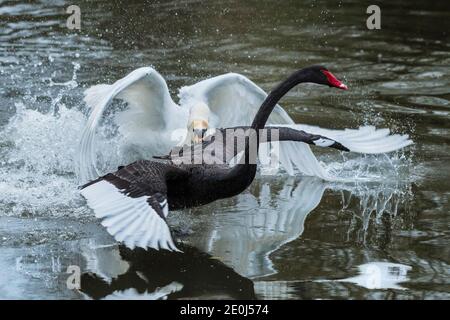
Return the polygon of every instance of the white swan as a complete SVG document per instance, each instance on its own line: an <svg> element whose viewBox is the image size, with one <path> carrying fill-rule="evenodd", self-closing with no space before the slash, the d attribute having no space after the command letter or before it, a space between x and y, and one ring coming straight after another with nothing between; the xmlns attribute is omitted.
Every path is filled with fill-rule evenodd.
<svg viewBox="0 0 450 320"><path fill-rule="evenodd" d="M100 176L96 166L95 132L104 110L115 98L123 100L128 103L128 108L117 113L114 118L121 134L126 137L127 147L132 147L136 150L146 150L147 155L165 155L177 143L188 140L196 141L209 128L250 125L260 105L267 95L263 90L243 75L232 73L222 75L201 81L194 85L181 88L179 93L180 107L172 100L166 82L156 70L150 67L144 67L135 70L125 77L110 85L102 84L91 87L85 91L85 102L92 110L80 142L77 173L82 183ZM284 125L311 133L325 136L345 144L351 151L366 153L384 153L402 148L413 143L406 135L390 135L389 129L377 129L371 126L360 127L359 129L332 130L311 126L296 124L281 106L277 105L267 121L269 125ZM319 177L325 180L336 180L320 164L306 143L283 142L279 148L281 165L289 175L293 175L296 170L305 175ZM174 132L179 129L188 134L178 140L174 140ZM267 147L260 149L260 157L267 156L269 152Z"/></svg>

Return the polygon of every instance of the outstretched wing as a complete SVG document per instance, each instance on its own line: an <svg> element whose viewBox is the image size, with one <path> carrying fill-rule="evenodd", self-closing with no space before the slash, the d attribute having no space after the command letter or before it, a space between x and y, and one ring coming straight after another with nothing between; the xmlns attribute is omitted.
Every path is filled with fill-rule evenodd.
<svg viewBox="0 0 450 320"><path fill-rule="evenodd" d="M215 116L216 120L210 121L214 127L229 127L247 125L251 124L261 104L267 96L266 92L246 77L242 75L234 73L228 73L199 82L194 85L181 88L179 95L181 104L191 105L199 100L207 104ZM317 176L327 180L332 179L320 164L307 144L299 143L285 142L280 149L280 162L288 174L293 175L295 168L305 175ZM281 106L277 105L271 114L268 120L268 124L295 124L291 118ZM260 146L259 158L266 157L263 163L268 163L269 151L265 145Z"/></svg>
<svg viewBox="0 0 450 320"><path fill-rule="evenodd" d="M135 70L123 78L117 81L113 85L102 84L94 86L86 90L84 101L92 110L85 128L83 132L79 147L78 171L78 175L81 181L85 182L96 178L99 174L96 165L95 140L95 132L104 111L109 104L116 98L121 99L128 103L128 109L115 115L115 120L119 126L119 130L123 133L135 132L139 132L146 129L150 129L156 131L163 129L169 116L173 117L171 111L179 109L170 96L167 85L162 77L157 71L150 67L143 67Z"/></svg>
<svg viewBox="0 0 450 320"><path fill-rule="evenodd" d="M244 142L246 137L250 135L250 126L239 126L231 128L222 128L216 129L212 135L206 137L202 143L174 147L168 156L164 157L154 157L161 159L170 159L174 164L189 163L195 163L199 160L207 164L225 164L229 165L233 164L233 159L244 151L245 143L235 143L238 141ZM289 141L302 142L311 145L322 147L328 147L343 151L350 151L347 147L334 140L324 136L315 134L311 134L302 130L297 130L290 127L280 126L269 126L259 131L259 143L263 144L268 142Z"/></svg>
<svg viewBox="0 0 450 320"><path fill-rule="evenodd" d="M391 152L413 144L413 142L407 134L390 134L390 129L378 129L373 126L363 126L356 129L347 129L341 130L325 129L315 126L300 124L293 125L286 125L284 126L292 129L306 131L309 133L317 135L321 135L334 140L350 150L348 151L369 154L378 154Z"/></svg>
<svg viewBox="0 0 450 320"><path fill-rule="evenodd" d="M102 219L101 223L116 240L123 243L130 248L139 247L157 249L161 248L173 251L178 251L172 239L170 231L166 221L169 205L167 199L167 178L185 174L186 171L164 163L149 161L137 161L120 169L114 173L110 173L83 186L81 192L86 199L89 207L94 211L97 218Z"/></svg>

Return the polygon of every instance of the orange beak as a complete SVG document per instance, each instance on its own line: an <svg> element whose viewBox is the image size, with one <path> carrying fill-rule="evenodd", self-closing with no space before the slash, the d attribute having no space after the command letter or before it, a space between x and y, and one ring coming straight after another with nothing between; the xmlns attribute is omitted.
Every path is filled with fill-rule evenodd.
<svg viewBox="0 0 450 320"><path fill-rule="evenodd" d="M199 143L203 141L204 137L205 134L208 129L208 122L204 120L193 120L191 124L191 126L193 133L192 142L197 143Z"/></svg>

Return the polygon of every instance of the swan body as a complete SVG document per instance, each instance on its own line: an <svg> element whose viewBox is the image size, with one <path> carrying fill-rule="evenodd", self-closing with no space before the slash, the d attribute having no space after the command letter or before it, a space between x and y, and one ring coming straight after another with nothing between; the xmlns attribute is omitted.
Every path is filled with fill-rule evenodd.
<svg viewBox="0 0 450 320"><path fill-rule="evenodd" d="M165 79L152 67L143 67L135 70L125 77L110 85L103 84L94 86L85 91L85 102L92 110L80 141L77 173L82 183L94 179L100 175L96 165L95 132L104 111L114 99L121 99L128 103L128 109L116 113L114 119L122 136L126 137L126 142L122 147L124 153L129 154L131 150L138 153L139 159L168 153L175 145L191 142L199 142L199 135L211 129L250 125L262 102L267 98L267 93L243 75L232 73L225 74L201 81L193 85L181 88L179 92L180 105L176 104L171 97ZM315 134L325 136L345 144L351 151L367 153L384 153L402 148L412 143L406 135L390 135L389 129L378 129L368 126L357 129L331 130L309 125L296 124L281 106L277 104L267 120L267 125L285 126ZM297 171L304 175L320 177L325 180L337 180L334 176L327 172L318 161L307 144L294 142L283 142L279 147L279 159L281 166L291 176ZM267 163L271 147L265 143L258 151L262 163Z"/></svg>

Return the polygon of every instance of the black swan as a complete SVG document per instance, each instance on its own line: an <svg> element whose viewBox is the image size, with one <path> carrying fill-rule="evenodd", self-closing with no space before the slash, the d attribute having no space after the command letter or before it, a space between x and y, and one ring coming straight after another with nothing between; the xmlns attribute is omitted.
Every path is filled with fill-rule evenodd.
<svg viewBox="0 0 450 320"><path fill-rule="evenodd" d="M128 107L114 113L114 123L121 134L119 154L129 159L126 164L138 159L148 159L156 155L167 154L176 144L198 142L204 131L219 128L224 128L251 124L261 104L267 96L266 92L245 76L235 73L228 73L203 80L195 84L179 88L179 105L172 100L168 86L163 77L153 67L143 67L135 70L123 78L110 85L106 84L96 85L86 90L84 100L91 113L81 136L76 164L77 175L83 184L96 178L100 175L97 169L96 131L99 127L102 116L116 98L126 103ZM343 144L353 152L377 154L396 151L413 143L407 135L391 134L389 129L378 129L373 126L362 126L358 128L340 130L323 128L306 124L296 123L280 105L275 105L265 126L284 126L328 137ZM328 181L335 181L337 177L325 169L313 154L309 146L305 143L285 142L279 145L279 167L292 176L297 172L309 176L315 176ZM268 163L266 149L262 147L259 155L261 170L267 169L264 164ZM331 75L328 80L335 81Z"/></svg>
<svg viewBox="0 0 450 320"><path fill-rule="evenodd" d="M82 186L81 194L86 198L88 206L94 210L96 217L100 218L110 234L117 240L132 248L136 247L174 250L178 250L173 241L166 220L169 210L175 210L203 205L219 199L235 196L243 191L252 183L257 170L256 159L257 153L250 152L250 139L246 139L243 158L244 162L231 167L226 164L177 164L171 161L157 160L141 160L119 168L117 172L107 174ZM271 112L281 98L291 89L298 84L308 82L344 89L348 88L323 66L312 66L297 71L276 87L266 98L259 109L250 128L254 130L259 130L263 129ZM309 134L293 134L291 130L287 136L298 140L303 136L315 143ZM345 150L333 142L328 145ZM260 144L256 143L256 152Z"/></svg>

